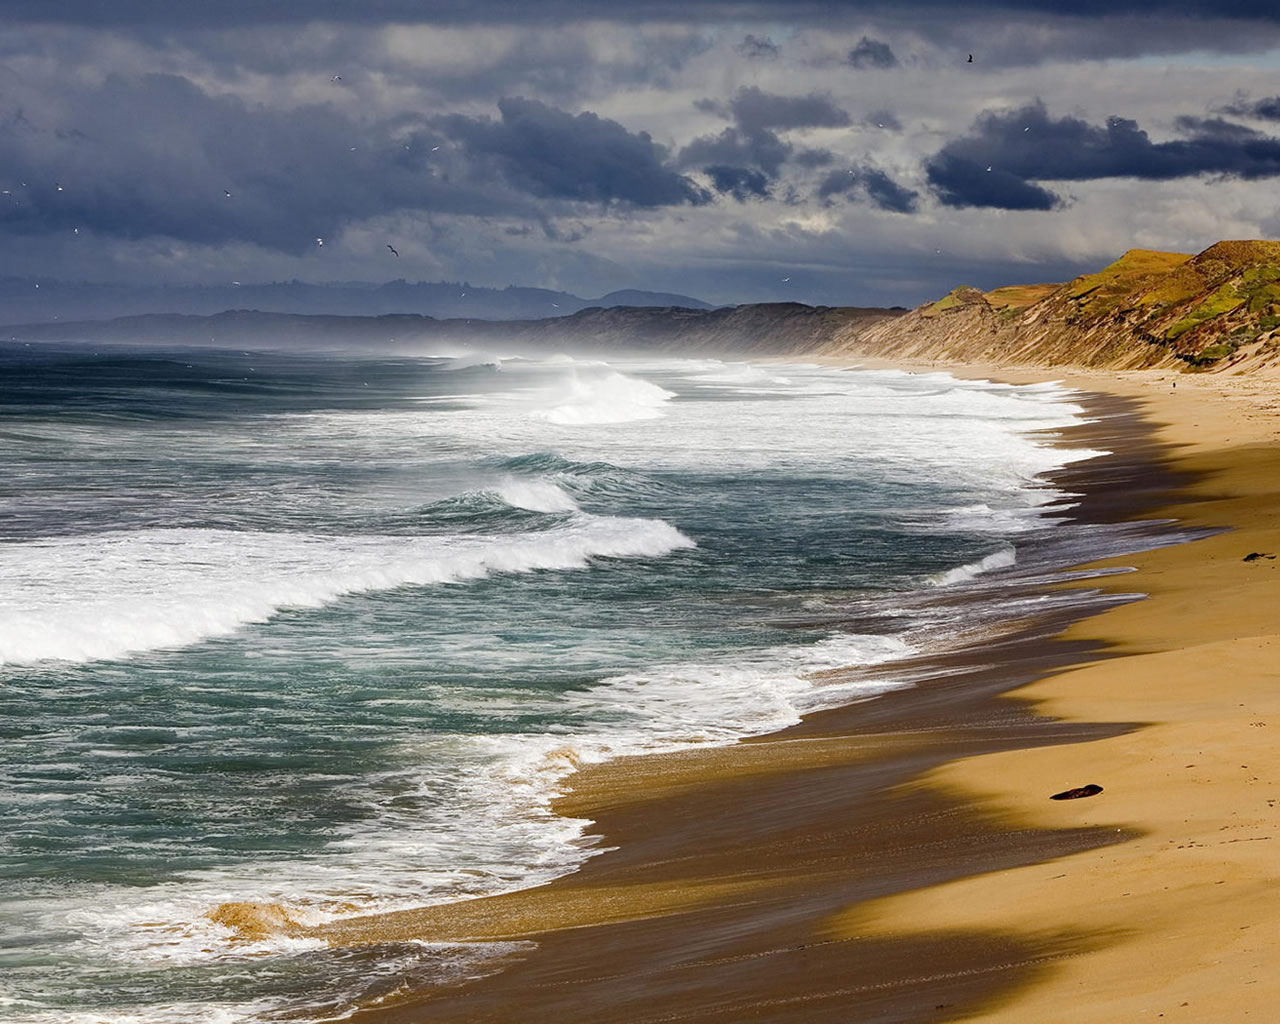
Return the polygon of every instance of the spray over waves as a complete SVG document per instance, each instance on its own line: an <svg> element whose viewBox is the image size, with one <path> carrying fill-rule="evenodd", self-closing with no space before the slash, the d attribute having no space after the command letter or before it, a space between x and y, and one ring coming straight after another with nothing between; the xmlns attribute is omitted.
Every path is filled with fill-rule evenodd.
<svg viewBox="0 0 1280 1024"><path fill-rule="evenodd" d="M580 516L567 524L546 530L512 535L372 536L326 536L172 528L46 540L0 548L0 568L9 582L5 603L0 606L0 665L28 664L44 660L86 661L121 657L143 651L179 647L230 634L249 624L266 621L284 608L319 608L349 594L401 587L463 582L497 574L586 568L593 558L648 558L695 546L693 541L662 520Z"/></svg>
<svg viewBox="0 0 1280 1024"><path fill-rule="evenodd" d="M536 397L542 406L533 413L533 418L560 425L584 425L618 423L661 418L664 414L663 406L676 395L652 383L611 370L587 366L574 366L566 377Z"/></svg>

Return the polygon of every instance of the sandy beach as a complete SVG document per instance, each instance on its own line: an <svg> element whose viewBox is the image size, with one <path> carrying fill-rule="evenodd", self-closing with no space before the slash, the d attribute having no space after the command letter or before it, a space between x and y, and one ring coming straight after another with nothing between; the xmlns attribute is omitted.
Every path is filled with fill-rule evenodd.
<svg viewBox="0 0 1280 1024"><path fill-rule="evenodd" d="M500 897L339 923L320 932L337 945L370 947L401 940L526 940L496 974L448 989L393 993L353 1018L366 1024L418 1021L937 1021L961 1019L1082 1022L1150 1019L1235 1021L1270 1018L1280 980L1270 968L1280 928L1275 882L1280 760L1273 733L1280 728L1279 557L1280 414L1276 378L1146 372L1081 374L949 366L957 374L1020 380L1059 379L1093 394L1101 417L1089 442L1118 453L1094 464L1084 510L1223 529L1204 539L1099 563L1138 571L1081 584L1150 596L1083 620L1033 622L1003 640L938 664L928 685L812 716L790 730L726 748L625 760L582 770L558 810L594 820L607 852L550 885ZM1049 794L1090 782L1104 789L1089 800L1050 801Z"/></svg>

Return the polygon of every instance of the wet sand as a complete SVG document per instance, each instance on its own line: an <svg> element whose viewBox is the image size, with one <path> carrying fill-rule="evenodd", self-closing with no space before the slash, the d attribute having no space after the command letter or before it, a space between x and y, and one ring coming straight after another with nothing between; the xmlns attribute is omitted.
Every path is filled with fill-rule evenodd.
<svg viewBox="0 0 1280 1024"><path fill-rule="evenodd" d="M1262 970L1280 927L1272 902L1280 754L1268 732L1280 729L1278 560L1241 561L1251 551L1280 553L1280 419L1268 403L1275 379L1251 394L1238 381L1153 374L1071 379L1079 387L1133 399L1097 399L1103 417L1090 440L1118 454L1064 471L1064 484L1088 486L1080 516L1102 520L1165 515L1230 532L1113 561L1140 571L1101 581L1108 589L1152 595L1087 619L1055 618L945 660L918 687L809 717L793 729L726 748L624 760L581 771L557 809L592 820L608 851L550 885L500 897L337 923L322 932L335 944L375 946L407 939L526 939L534 943L489 977L436 990L400 991L351 1018L364 1024L399 1022L919 1021L954 1020L1117 1021L1164 1013L1171 1019L1263 1019L1279 982ZM1092 781L1105 790L1091 799L1053 802L1048 794ZM1154 436L1137 425L1128 409L1140 409L1158 424ZM1015 374L978 368L967 372L1010 379Z"/></svg>

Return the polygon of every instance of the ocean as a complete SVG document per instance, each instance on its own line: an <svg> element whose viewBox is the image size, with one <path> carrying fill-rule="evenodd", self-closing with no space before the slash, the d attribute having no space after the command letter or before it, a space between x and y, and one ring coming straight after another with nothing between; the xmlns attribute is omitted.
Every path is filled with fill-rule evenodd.
<svg viewBox="0 0 1280 1024"><path fill-rule="evenodd" d="M1098 453L1061 442L1062 431L1086 419L1079 396L1056 384L1018 386L922 373L691 358L445 351L419 356L5 344L0 354L0 1019L27 1024L240 1022L337 1014L398 987L475 975L508 947L422 942L351 951L293 938L244 939L207 916L224 901L262 900L305 922L481 896L546 882L601 852L586 822L555 817L548 807L582 763L763 735L808 713L914 683L884 666L980 639L1063 603L1117 600L1092 590L1046 592L1042 583L1087 557L1148 545L1139 527L1077 524L1052 472ZM878 665L876 673L822 676L821 669Z"/></svg>

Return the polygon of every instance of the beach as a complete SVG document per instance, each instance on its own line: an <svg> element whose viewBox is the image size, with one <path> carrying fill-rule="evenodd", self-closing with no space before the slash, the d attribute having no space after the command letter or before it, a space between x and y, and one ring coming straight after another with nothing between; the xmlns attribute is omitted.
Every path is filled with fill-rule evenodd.
<svg viewBox="0 0 1280 1024"><path fill-rule="evenodd" d="M336 923L322 933L337 945L486 939L527 941L488 977L439 990L394 991L353 1018L360 1021L617 1020L923 1021L957 1019L1099 1021L1137 1018L1246 1019L1262 1017L1276 996L1265 966L1275 928L1271 902L1277 762L1268 730L1279 728L1274 613L1280 536L1274 514L1280 425L1271 395L1275 379L1160 373L1066 375L983 367L949 367L954 373L1018 381L1055 378L1097 395L1094 440L1117 453L1095 463L1081 513L1177 521L1217 531L1196 541L1125 556L1100 565L1138 571L1078 584L1149 596L1081 621L1030 623L991 647L952 657L927 685L810 716L797 727L730 747L620 760L583 769L556 810L592 820L608 852L550 885L483 900ZM1049 801L1050 794L1091 783L1104 789L1089 800Z"/></svg>

